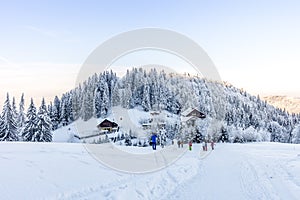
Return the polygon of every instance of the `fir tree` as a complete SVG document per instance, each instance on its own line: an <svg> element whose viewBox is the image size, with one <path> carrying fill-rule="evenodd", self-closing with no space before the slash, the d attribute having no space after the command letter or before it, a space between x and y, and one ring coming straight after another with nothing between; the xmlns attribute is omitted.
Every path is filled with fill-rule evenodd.
<svg viewBox="0 0 300 200"><path fill-rule="evenodd" d="M69 121L68 105L66 101L64 101L66 100L62 101L61 116L61 122L63 126L64 126L68 125Z"/></svg>
<svg viewBox="0 0 300 200"><path fill-rule="evenodd" d="M102 116L106 117L110 109L109 98L109 92L108 87L106 83L104 83L104 85L101 102L101 116Z"/></svg>
<svg viewBox="0 0 300 200"><path fill-rule="evenodd" d="M55 96L53 108L53 116L52 121L54 129L57 129L58 128L61 121L61 102L57 96Z"/></svg>
<svg viewBox="0 0 300 200"><path fill-rule="evenodd" d="M86 121L92 118L94 111L94 91L95 87L91 79L88 80L90 81L84 83L83 90L82 98L83 98L82 102L81 111L81 118L85 121Z"/></svg>
<svg viewBox="0 0 300 200"><path fill-rule="evenodd" d="M292 143L299 144L300 144L300 124L298 124L294 129L292 133Z"/></svg>
<svg viewBox="0 0 300 200"><path fill-rule="evenodd" d="M113 90L112 93L112 106L117 106L121 104L121 97L119 87L116 85Z"/></svg>
<svg viewBox="0 0 300 200"><path fill-rule="evenodd" d="M27 115L26 116L27 120L26 120L22 134L23 140L26 141L35 141L35 140L34 136L37 131L37 117L36 108L34 104L33 100L32 98L29 107L27 111Z"/></svg>
<svg viewBox="0 0 300 200"><path fill-rule="evenodd" d="M102 100L101 96L101 92L99 88L97 88L95 92L94 99L94 111L93 116L96 118L100 118L101 116L101 100Z"/></svg>
<svg viewBox="0 0 300 200"><path fill-rule="evenodd" d="M24 109L24 105L25 103L24 98L24 94L22 94L21 99L19 105L19 110L17 119L18 125L19 130L23 130L22 129L24 126L26 119ZM19 131L21 132L23 131Z"/></svg>
<svg viewBox="0 0 300 200"><path fill-rule="evenodd" d="M151 109L150 100L150 88L148 84L149 83L145 83L143 87L143 91L142 104L143 109L147 112Z"/></svg>
<svg viewBox="0 0 300 200"><path fill-rule="evenodd" d="M43 99L40 107L38 112L37 119L37 131L35 132L33 140L39 142L51 142L52 140L52 135L51 131L52 127L51 121L49 117L44 99Z"/></svg>
<svg viewBox="0 0 300 200"><path fill-rule="evenodd" d="M56 127L52 124L55 124L55 119L54 115L52 102L50 102L50 104L48 106L48 111L49 115L52 125L52 130L55 130Z"/></svg>
<svg viewBox="0 0 300 200"><path fill-rule="evenodd" d="M9 100L9 95L7 92L7 97L3 107L3 110L1 118L2 118L2 123L0 131L0 141L16 141L18 140L17 133L17 125L15 119L15 114Z"/></svg>
<svg viewBox="0 0 300 200"><path fill-rule="evenodd" d="M15 97L13 97L12 103L12 107L13 117L16 122L17 120L18 114L15 100Z"/></svg>

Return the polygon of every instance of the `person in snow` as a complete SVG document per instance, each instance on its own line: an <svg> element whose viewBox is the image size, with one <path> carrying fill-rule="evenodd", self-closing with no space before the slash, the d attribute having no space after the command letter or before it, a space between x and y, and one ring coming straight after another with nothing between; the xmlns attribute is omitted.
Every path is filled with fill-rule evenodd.
<svg viewBox="0 0 300 200"><path fill-rule="evenodd" d="M205 141L205 150L206 152L208 150L207 145L208 147L206 139Z"/></svg>
<svg viewBox="0 0 300 200"><path fill-rule="evenodd" d="M151 142L153 150L156 150L156 143L157 135L155 134L153 134L151 138Z"/></svg>
<svg viewBox="0 0 300 200"><path fill-rule="evenodd" d="M180 147L180 143L181 143L179 139L177 142L178 146L179 149Z"/></svg>
<svg viewBox="0 0 300 200"><path fill-rule="evenodd" d="M211 147L213 151L214 149L214 144L215 146L213 139L211 142Z"/></svg>
<svg viewBox="0 0 300 200"><path fill-rule="evenodd" d="M192 141L190 141L189 144L189 149L191 152L192 148Z"/></svg>
<svg viewBox="0 0 300 200"><path fill-rule="evenodd" d="M202 144L203 151L205 151L205 143L203 139Z"/></svg>

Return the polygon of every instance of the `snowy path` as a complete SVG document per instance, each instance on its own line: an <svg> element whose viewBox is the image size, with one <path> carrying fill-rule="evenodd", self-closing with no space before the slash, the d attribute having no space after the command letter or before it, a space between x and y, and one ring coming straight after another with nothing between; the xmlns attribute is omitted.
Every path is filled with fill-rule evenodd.
<svg viewBox="0 0 300 200"><path fill-rule="evenodd" d="M240 185L239 179L239 175L238 171L232 170L237 168L240 164L237 160L241 160L241 155L236 155L234 151L224 151L224 145L223 147L218 148L212 152L205 159L201 160L200 164L201 166L196 176L183 185L178 187L176 193L169 197L172 199L187 199L192 196L197 197L197 199L245 199L244 193ZM228 153L237 159L228 159ZM230 184L231 186L230 188L226 187ZM195 188L192 191L191 188Z"/></svg>
<svg viewBox="0 0 300 200"><path fill-rule="evenodd" d="M193 150L187 152L173 164L166 168L152 173L134 174L118 172L102 165L91 157L80 144L8 143L2 142L0 146L0 163L1 167L0 174L0 199L62 199L66 200L83 199L202 199L210 200L217 199L272 199L294 200L299 199L300 193L300 145L294 145L270 143L236 144L218 144L215 151L204 153L200 151L200 145L193 145ZM138 148L129 147L138 152ZM151 148L142 150L151 152ZM136 160L127 160L133 164Z"/></svg>
<svg viewBox="0 0 300 200"><path fill-rule="evenodd" d="M214 199L229 199L233 200L248 199L285 199L290 200L295 199L299 199L300 191L300 178L299 174L291 173L291 169L287 165L297 161L298 165L292 164L293 167L300 171L300 157L296 150L291 155L289 150L287 153L276 154L276 149L260 148L265 147L260 144L232 145L220 144L218 148L214 151L201 162L197 175L177 187L176 191L166 199L187 199L194 197L205 200ZM268 156L264 155L267 151L270 155ZM252 149L257 145L258 149Z"/></svg>

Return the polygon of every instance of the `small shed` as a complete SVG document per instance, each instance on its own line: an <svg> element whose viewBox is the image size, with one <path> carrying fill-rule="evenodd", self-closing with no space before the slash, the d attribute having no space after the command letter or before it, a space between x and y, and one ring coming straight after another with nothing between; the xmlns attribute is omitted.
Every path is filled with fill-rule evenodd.
<svg viewBox="0 0 300 200"><path fill-rule="evenodd" d="M101 131L102 131L106 130L110 132L114 132L118 130L119 127L118 124L107 119L103 120L99 125L98 123L97 128Z"/></svg>

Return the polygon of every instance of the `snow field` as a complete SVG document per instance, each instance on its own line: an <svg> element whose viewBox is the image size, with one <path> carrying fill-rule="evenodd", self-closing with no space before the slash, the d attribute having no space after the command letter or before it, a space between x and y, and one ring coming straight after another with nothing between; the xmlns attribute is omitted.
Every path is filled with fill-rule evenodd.
<svg viewBox="0 0 300 200"><path fill-rule="evenodd" d="M194 144L192 151L186 151L183 156L166 168L150 173L135 174L116 171L98 162L87 152L82 144L50 143L33 143L1 142L0 147L0 161L1 165L0 176L0 185L1 199L110 199L231 199L286 199L290 200L297 199L300 195L300 145L272 143L226 144L217 144L215 151L201 152L201 145ZM122 146L122 148L130 148L133 153L142 147L128 147ZM128 159L129 163L134 163L137 161ZM184 149L189 148L185 144Z"/></svg>

